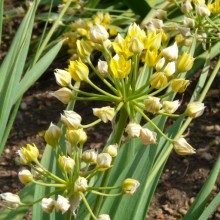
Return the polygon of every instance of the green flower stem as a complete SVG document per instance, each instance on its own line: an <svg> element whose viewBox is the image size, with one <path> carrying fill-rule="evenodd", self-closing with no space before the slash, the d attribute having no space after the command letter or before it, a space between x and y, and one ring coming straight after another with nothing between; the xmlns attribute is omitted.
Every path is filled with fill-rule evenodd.
<svg viewBox="0 0 220 220"><path fill-rule="evenodd" d="M119 13L123 13L126 11L122 10L108 9L109 8L105 9L101 8L102 9L98 8L92 8L84 7L85 10L90 11L100 12L101 11L106 12Z"/></svg>
<svg viewBox="0 0 220 220"><path fill-rule="evenodd" d="M106 61L109 63L109 62L111 58L112 57L110 52L106 47L103 41L102 44L103 50L102 51Z"/></svg>
<svg viewBox="0 0 220 220"><path fill-rule="evenodd" d="M161 99L162 99L174 93L173 91L170 91L160 96L157 97Z"/></svg>
<svg viewBox="0 0 220 220"><path fill-rule="evenodd" d="M106 187L90 187L87 189L88 191L93 190L99 191L100 190L107 190L120 189L121 188L121 184L120 186L116 186Z"/></svg>
<svg viewBox="0 0 220 220"><path fill-rule="evenodd" d="M97 220L96 216L94 215L93 211L92 211L90 206L83 193L82 192L78 192L82 199L90 214L94 220Z"/></svg>
<svg viewBox="0 0 220 220"><path fill-rule="evenodd" d="M166 136L155 123L151 120L150 119L150 118L146 116L148 115L145 115L141 109L139 107L135 106L134 105L135 111L136 109L138 113L139 112L145 120L149 122L162 136L168 141L172 143L173 141L173 140Z"/></svg>
<svg viewBox="0 0 220 220"><path fill-rule="evenodd" d="M91 192L91 193L103 196L108 197L115 197L123 195L123 193L122 192L114 194L109 194L98 192L93 190L89 192Z"/></svg>
<svg viewBox="0 0 220 220"><path fill-rule="evenodd" d="M35 180L32 180L31 182L36 184L39 185L49 187L56 187L65 188L66 186L66 184L57 184L40 182Z"/></svg>
<svg viewBox="0 0 220 220"><path fill-rule="evenodd" d="M113 135L114 139L112 143L117 143L119 147L120 146L122 135L123 135L125 126L127 122L128 116L127 112L125 108L121 108L120 114L119 116L119 120L116 127L115 128L113 132ZM103 196L99 195L101 196L97 196L94 206L94 214L97 215L98 215L99 212L103 201ZM106 187L108 184L111 172L111 168L104 173L104 175L102 181L100 185L103 187ZM114 165L115 159L114 157L112 161L112 166Z"/></svg>
<svg viewBox="0 0 220 220"><path fill-rule="evenodd" d="M159 111L159 112L156 113L158 114L170 117L178 117L176 118L181 117L183 117L187 114L185 113L178 115L180 114L173 114Z"/></svg>
<svg viewBox="0 0 220 220"><path fill-rule="evenodd" d="M82 128L88 128L92 127L96 125L102 121L101 119L97 119L97 120L93 122L86 125L81 125Z"/></svg>
<svg viewBox="0 0 220 220"><path fill-rule="evenodd" d="M94 84L93 84L91 80L89 80L88 78L87 83L97 90L98 91L103 94L109 97L111 97L115 102L116 100L116 102L121 100L121 98L113 95L105 91L98 87Z"/></svg>
<svg viewBox="0 0 220 220"><path fill-rule="evenodd" d="M21 203L22 208L23 207L27 206L31 206L38 203L42 201L43 198L48 198L53 195L57 194L59 192L64 190L62 189L60 189L60 188L56 190L44 196L44 197L37 200L31 203Z"/></svg>
<svg viewBox="0 0 220 220"><path fill-rule="evenodd" d="M75 97L74 100L85 101L102 101L109 102L113 102L116 101L111 98L104 96L101 97Z"/></svg>
<svg viewBox="0 0 220 220"><path fill-rule="evenodd" d="M150 94L148 95L150 96L154 96L159 93L165 89L170 85L168 83L167 85L161 88ZM168 92L167 94L165 94L167 97ZM170 95L170 94L169 93L169 95Z"/></svg>
<svg viewBox="0 0 220 220"><path fill-rule="evenodd" d="M39 162L39 161L36 160L35 163L45 172L45 176L46 175L52 179L56 181L61 183L66 184L66 181L65 181L57 176L50 172L42 166Z"/></svg>
<svg viewBox="0 0 220 220"><path fill-rule="evenodd" d="M146 97L150 95L147 94L153 90L152 86L151 88L147 89L149 90L144 91L141 93L142 92L138 93L136 92L132 95L130 96L125 100L130 101L135 99L136 100L140 100L138 99L142 100L146 98Z"/></svg>
<svg viewBox="0 0 220 220"><path fill-rule="evenodd" d="M139 64L139 56L138 54L134 55L133 59L132 60L132 61L134 64L133 72L132 77L132 89L133 93L135 90L137 79L137 75Z"/></svg>
<svg viewBox="0 0 220 220"><path fill-rule="evenodd" d="M136 91L140 88L142 87L142 83L145 81L146 73L146 72L148 65L145 63L143 68L137 80L135 88L136 88L135 91ZM149 67L149 71L151 71L152 68Z"/></svg>
<svg viewBox="0 0 220 220"><path fill-rule="evenodd" d="M87 59L87 60L89 64L92 69L96 74L102 81L105 85L109 87L115 94L119 96L119 94L118 90L113 87L103 76L99 73L90 60L91 59Z"/></svg>

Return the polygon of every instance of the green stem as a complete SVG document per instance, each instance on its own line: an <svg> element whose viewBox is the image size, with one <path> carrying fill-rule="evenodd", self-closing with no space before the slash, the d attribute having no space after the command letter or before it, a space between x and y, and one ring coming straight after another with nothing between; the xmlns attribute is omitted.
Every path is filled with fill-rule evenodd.
<svg viewBox="0 0 220 220"><path fill-rule="evenodd" d="M132 60L134 63L133 73L132 80L132 89L133 93L135 90L137 79L137 75L139 64L139 55L137 55L139 54L135 55L133 60Z"/></svg>
<svg viewBox="0 0 220 220"><path fill-rule="evenodd" d="M138 113L139 112L145 120L147 120L159 133L167 140L172 143L173 141L173 140L166 136L163 132L164 131L161 131L159 127L149 118L148 119L147 115L145 115L141 109L139 107L135 106L134 105L135 111L136 109Z"/></svg>
<svg viewBox="0 0 220 220"><path fill-rule="evenodd" d="M82 192L78 192L82 199L90 214L94 220L97 220L96 216L94 214L91 209L91 208L86 199L83 193Z"/></svg>
<svg viewBox="0 0 220 220"><path fill-rule="evenodd" d="M93 190L99 191L100 190L109 190L118 189L122 187L120 186L112 186L110 187L90 187L87 189L88 191Z"/></svg>
<svg viewBox="0 0 220 220"><path fill-rule="evenodd" d="M114 194L100 193L102 192L95 191L93 190L89 192L91 192L91 193L103 196L108 197L114 197L121 196L123 193L122 192Z"/></svg>
<svg viewBox="0 0 220 220"><path fill-rule="evenodd" d="M102 121L101 119L97 119L97 120L93 122L86 125L81 125L82 128L88 128L96 125Z"/></svg>
<svg viewBox="0 0 220 220"><path fill-rule="evenodd" d="M164 112L160 112L156 113L158 114L170 117L182 117L186 115L185 113L179 115L177 114L172 114Z"/></svg>
<svg viewBox="0 0 220 220"><path fill-rule="evenodd" d="M47 183L41 182L34 180L31 181L31 182L42 186L51 187L61 187L63 188L67 185L65 184L59 184Z"/></svg>

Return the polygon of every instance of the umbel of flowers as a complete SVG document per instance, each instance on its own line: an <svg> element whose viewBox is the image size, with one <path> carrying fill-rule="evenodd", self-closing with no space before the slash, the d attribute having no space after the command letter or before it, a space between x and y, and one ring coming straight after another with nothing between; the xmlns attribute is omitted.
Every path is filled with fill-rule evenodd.
<svg viewBox="0 0 220 220"><path fill-rule="evenodd" d="M30 167L32 171L25 169L19 172L19 179L23 184L32 183L48 187L53 187L57 189L53 193L40 200L43 210L50 214L54 209L63 213L70 212L75 216L80 203L84 203L93 219L111 219L108 215L99 215L97 205L95 213L87 200L86 195L90 193L105 196L112 196L133 195L141 183L137 180L128 177L120 185L108 186L104 180L100 186L92 186L89 181L100 172L104 172L104 178L108 175L120 149L122 136L125 132L128 138L139 138L144 145L152 144L156 146L158 138L164 138L172 144L176 152L181 155L189 155L195 153L195 149L190 145L184 137L173 139L169 137L153 122L152 118L158 115L163 115L174 118L187 117L195 118L200 116L206 107L200 102L193 102L188 104L186 110L180 114L175 113L181 104L180 100L172 100L176 93L183 93L191 82L183 77L183 73L191 69L194 59L188 50L181 50L177 42L172 42L168 47L168 35L161 29L142 30L136 23L129 26L126 36L118 34L113 41L109 41L109 34L104 26L98 24L91 27L89 35L90 43L83 40L77 40L76 44L79 58L71 61L66 69L57 69L55 73L56 81L61 88L52 94L65 104L83 100L101 101L111 103L100 108L93 108L93 113L97 120L85 125L82 117L71 109L64 111L60 119L65 129L61 130L57 125L51 124L44 136L47 143L53 148L62 176L58 176L46 169L38 160L39 152L37 146L29 144L18 151L20 163ZM86 128L92 127L101 122L105 123L112 122L113 128L113 140L100 153L93 149L85 149L84 145L87 140ZM5 205L10 208L15 208L24 205L16 195L6 193L1 195ZM102 58L98 62L95 67L90 59L91 52L97 49L102 52ZM93 71L108 89L99 88L90 76ZM91 93L80 89L80 82L87 83L97 92ZM65 137L66 145L60 145L60 137ZM153 129L151 130L142 124L149 123ZM116 193L112 193L113 188ZM56 196L54 200L53 194Z"/></svg>

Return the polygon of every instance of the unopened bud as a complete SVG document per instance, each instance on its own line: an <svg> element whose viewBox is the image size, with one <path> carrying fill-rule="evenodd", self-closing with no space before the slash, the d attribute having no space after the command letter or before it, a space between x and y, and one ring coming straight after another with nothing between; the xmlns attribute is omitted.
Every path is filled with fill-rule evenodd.
<svg viewBox="0 0 220 220"><path fill-rule="evenodd" d="M182 138L182 137L172 143L174 144L174 149L177 154L185 156L183 155L190 155L195 153L195 149L189 144L188 143L185 139L186 138Z"/></svg>
<svg viewBox="0 0 220 220"><path fill-rule="evenodd" d="M191 56L191 55L186 52L184 52L183 55L179 56L177 60L177 71L180 72L184 72L190 70L192 67L195 59L192 57Z"/></svg>
<svg viewBox="0 0 220 220"><path fill-rule="evenodd" d="M163 108L167 113L171 114L175 112L178 108L180 105L179 100L174 100L176 101L164 101L163 104Z"/></svg>
<svg viewBox="0 0 220 220"><path fill-rule="evenodd" d="M97 108L93 108L93 114L99 118L105 123L109 122L107 121L112 121L115 115L115 109L110 107L111 106L105 106L107 107Z"/></svg>
<svg viewBox="0 0 220 220"><path fill-rule="evenodd" d="M175 73L176 69L176 65L174 61L173 62L169 62L164 69L164 72L167 77L169 77Z"/></svg>
<svg viewBox="0 0 220 220"><path fill-rule="evenodd" d="M118 148L118 144L115 144L107 146L104 150L104 153L108 153L111 157L116 157L117 156Z"/></svg>
<svg viewBox="0 0 220 220"><path fill-rule="evenodd" d="M123 193L129 195L133 195L137 190L140 184L138 180L137 182L137 180L128 178L129 179L125 179L123 182L122 187Z"/></svg>
<svg viewBox="0 0 220 220"><path fill-rule="evenodd" d="M158 62L159 57L158 55L158 51L156 50L149 50L149 48L146 52L145 56L144 61L149 67L154 67Z"/></svg>
<svg viewBox="0 0 220 220"><path fill-rule="evenodd" d="M138 137L140 136L140 132L141 128L140 124L134 122L130 122L127 126L125 130L128 134L129 137L134 138Z"/></svg>
<svg viewBox="0 0 220 220"><path fill-rule="evenodd" d="M82 153L82 160L86 163L96 163L97 161L97 155L98 155L96 151L93 149L89 149L91 150L87 150Z"/></svg>
<svg viewBox="0 0 220 220"><path fill-rule="evenodd" d="M82 119L80 115L73 111L69 110L65 110L64 113L64 115L61 114L61 122L66 125L69 129L75 129L79 128L80 124L81 126L81 121Z"/></svg>
<svg viewBox="0 0 220 220"><path fill-rule="evenodd" d="M87 41L83 39L79 40L77 40L76 43L77 47L77 51L81 58L85 58L85 60L88 56L89 58L91 53L92 53L93 49L90 42Z"/></svg>
<svg viewBox="0 0 220 220"><path fill-rule="evenodd" d="M72 80L70 73L68 71L60 69L56 69L54 75L55 73L55 76L57 84L63 87L68 86L71 84L71 78Z"/></svg>
<svg viewBox="0 0 220 220"><path fill-rule="evenodd" d="M204 113L204 109L205 109L204 103L198 102L191 102L193 103L189 103L187 106L187 110L186 111L188 116L192 118L196 118L200 116Z"/></svg>
<svg viewBox="0 0 220 220"><path fill-rule="evenodd" d="M84 192L86 191L88 187L88 183L86 182L88 182L86 178L82 177L79 176L74 185L74 191L77 192Z"/></svg>
<svg viewBox="0 0 220 220"><path fill-rule="evenodd" d="M80 144L84 144L87 140L87 135L85 131L81 128L79 129L67 129L66 133L66 137L69 143L72 143L70 144L75 145L79 143Z"/></svg>
<svg viewBox="0 0 220 220"><path fill-rule="evenodd" d="M8 192L0 194L1 202L2 205L10 209L15 209L19 207L21 203L20 198L18 195L10 193L11 192Z"/></svg>
<svg viewBox="0 0 220 220"><path fill-rule="evenodd" d="M161 109L162 105L160 102L160 98L154 97L149 96L149 97L146 98L144 102L145 108L146 111L149 112L153 113L154 114L156 113Z"/></svg>
<svg viewBox="0 0 220 220"><path fill-rule="evenodd" d="M68 199L60 195L58 195L58 197L56 201L54 202L56 210L57 211L61 211L63 215L70 207L70 204Z"/></svg>
<svg viewBox="0 0 220 220"><path fill-rule="evenodd" d="M102 169L110 168L112 160L112 157L107 153L100 153L97 158L97 166Z"/></svg>
<svg viewBox="0 0 220 220"><path fill-rule="evenodd" d="M32 181L33 180L33 176L31 172L29 170L25 169L21 171L18 173L18 176L21 183L26 184Z"/></svg>
<svg viewBox="0 0 220 220"><path fill-rule="evenodd" d="M129 50L135 54L140 54L144 48L144 45L142 41L137 37L133 37L130 42L129 46Z"/></svg>
<svg viewBox="0 0 220 220"><path fill-rule="evenodd" d="M62 134L62 130L57 126L52 123L51 123L49 127L46 131L44 136L45 140L47 143L48 144L54 147L58 144L58 141Z"/></svg>
<svg viewBox="0 0 220 220"><path fill-rule="evenodd" d="M189 28L193 28L195 25L195 20L191 18L185 16L183 20L184 27L185 26Z"/></svg>
<svg viewBox="0 0 220 220"><path fill-rule="evenodd" d="M98 63L98 67L97 65L99 73L104 77L107 77L109 73L108 72L108 63L105 61L99 60Z"/></svg>
<svg viewBox="0 0 220 220"><path fill-rule="evenodd" d="M64 156L60 156L59 154L58 162L60 167L67 172L70 172L68 173L72 172L73 168L75 164L74 158L73 160L72 158L68 156L69 157Z"/></svg>
<svg viewBox="0 0 220 220"><path fill-rule="evenodd" d="M51 198L43 198L41 202L42 210L47 213L50 214L53 210L55 205L55 201Z"/></svg>
<svg viewBox="0 0 220 220"><path fill-rule="evenodd" d="M197 14L202 17L206 16L210 16L210 11L208 7L207 7L205 3L200 3L202 4L197 4L195 7Z"/></svg>
<svg viewBox="0 0 220 220"><path fill-rule="evenodd" d="M161 56L164 56L166 60L172 62L170 61L174 61L177 60L178 56L178 47L176 41L173 45L162 50L161 54L163 55Z"/></svg>
<svg viewBox="0 0 220 220"><path fill-rule="evenodd" d="M90 32L90 37L91 41L95 42L96 43L101 43L108 39L109 35L106 29L101 25L97 24L97 25L91 27Z"/></svg>
<svg viewBox="0 0 220 220"><path fill-rule="evenodd" d="M160 72L163 67L164 67L165 62L165 58L163 56L156 64L156 71L159 72Z"/></svg>
<svg viewBox="0 0 220 220"><path fill-rule="evenodd" d="M184 13L190 13L193 9L192 5L190 1L191 0L186 0L185 2L181 4L181 11Z"/></svg>
<svg viewBox="0 0 220 220"><path fill-rule="evenodd" d="M105 214L100 214L102 215L99 215L97 220L111 220L109 215Z"/></svg>
<svg viewBox="0 0 220 220"><path fill-rule="evenodd" d="M157 139L157 133L152 131L147 128L142 128L140 131L140 137L141 141L145 144L155 144Z"/></svg>
<svg viewBox="0 0 220 220"><path fill-rule="evenodd" d="M50 94L55 97L64 104L67 104L72 101L73 98L73 94L71 90L67 88L63 87L65 88L62 88Z"/></svg>

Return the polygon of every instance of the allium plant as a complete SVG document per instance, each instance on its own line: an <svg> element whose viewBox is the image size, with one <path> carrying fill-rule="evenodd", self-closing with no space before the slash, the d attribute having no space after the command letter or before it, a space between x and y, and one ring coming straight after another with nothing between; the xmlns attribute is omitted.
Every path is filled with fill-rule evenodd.
<svg viewBox="0 0 220 220"><path fill-rule="evenodd" d="M186 78L188 72L195 64L194 52L196 47L201 24L196 28L196 22L206 19L212 31L216 26L211 23L207 17L218 10L219 5L216 1L208 6L203 2L195 1L193 7L190 0L180 4L175 0L183 12L193 17L184 18L183 24L191 27L189 39L191 43L185 45L176 37L172 39L170 33L165 31L162 20L152 18L143 29L135 23L129 26L126 35L119 34L113 39L109 38L109 33L106 28L100 24L92 25L87 33L87 41L79 38L76 42L77 60L71 60L66 68L55 70L56 81L61 88L52 94L68 107L60 116L61 128L51 123L45 134L45 141L50 145L47 149L53 150L50 160L54 160L54 167L50 170L45 164L48 159L46 154L43 159L43 164L39 160L39 152L37 146L29 144L18 151L19 162L32 170L32 171L26 169L19 172L19 179L24 184L31 183L40 186L36 188L40 194L35 196L38 200L28 204L21 202L16 195L6 194L1 194L4 204L9 208L32 205L40 203L43 211L50 214L55 210L66 215L66 219L144 219L157 183L165 163L172 149L178 154L183 156L195 154L196 150L188 142L187 137L184 133L191 120L202 115L205 109L203 100L220 66L219 61L206 84L200 80L193 96L187 104L182 95L190 84L190 80ZM99 123L112 123L112 132L104 148L100 151L84 147L87 140L86 130L97 125ZM84 119L80 114L74 111L74 104L82 101L102 102L103 108L93 108L93 114L98 119L88 124L84 124ZM102 54L96 66L91 59L91 54L98 49ZM88 92L79 86L84 83L92 87L94 92ZM92 72L103 82L103 87L97 86ZM49 194L41 192L41 186L50 188ZM156 15L165 17L166 13L159 11ZM172 118L173 125L166 124L168 118ZM59 168L59 172L53 172L55 167ZM210 32L208 38L212 40ZM202 72L207 75L206 69ZM209 26L203 26L210 30ZM178 29L186 27L182 26ZM214 42L210 42L209 46Z"/></svg>

